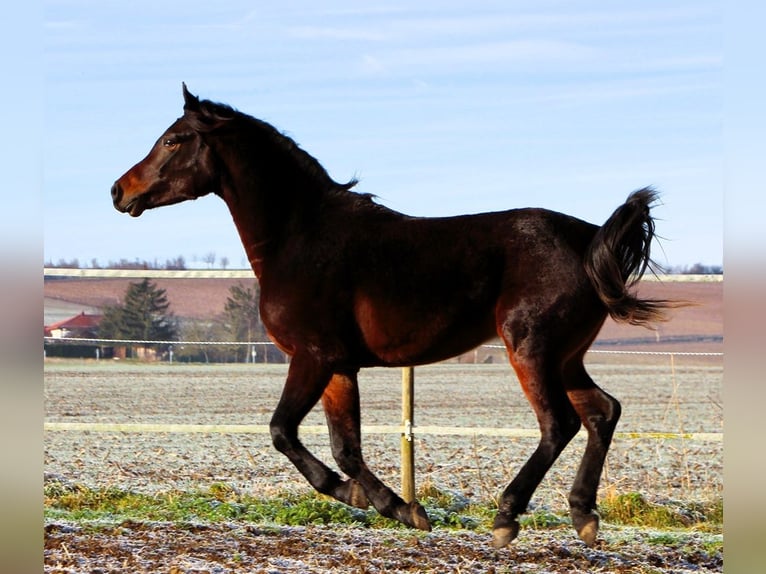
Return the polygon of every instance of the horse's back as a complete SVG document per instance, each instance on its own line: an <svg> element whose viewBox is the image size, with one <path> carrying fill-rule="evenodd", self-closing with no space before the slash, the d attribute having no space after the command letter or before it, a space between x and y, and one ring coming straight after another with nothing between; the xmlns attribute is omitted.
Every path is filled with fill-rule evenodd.
<svg viewBox="0 0 766 574"><path fill-rule="evenodd" d="M379 223L365 224L365 233L357 235L357 256L351 265L362 271L358 279L374 277L376 285L396 290L393 283L406 285L411 289L460 293L470 299L495 294L509 285L539 285L546 282L578 283L586 279L582 262L598 227L577 218L545 209L526 208L512 210L439 218L390 218Z"/></svg>
<svg viewBox="0 0 766 574"><path fill-rule="evenodd" d="M497 335L504 316L516 309L536 309L536 316L528 316L527 323L543 322L550 312L578 315L577 301L596 301L581 261L597 227L572 217L541 209L520 209L501 212L443 218L387 218L367 224L367 233L357 237L347 255L343 275L352 280L351 310L365 347L385 364L413 364L445 359L469 350Z"/></svg>

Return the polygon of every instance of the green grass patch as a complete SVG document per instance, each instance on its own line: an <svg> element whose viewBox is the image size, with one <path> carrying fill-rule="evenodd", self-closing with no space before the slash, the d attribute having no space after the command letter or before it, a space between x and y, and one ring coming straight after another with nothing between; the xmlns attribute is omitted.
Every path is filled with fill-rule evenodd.
<svg viewBox="0 0 766 574"><path fill-rule="evenodd" d="M136 493L113 487L91 489L81 485L67 486L55 482L46 484L44 490L46 518L79 521L86 520L127 521L163 521L175 523L237 521L283 525L346 524L377 528L405 528L399 523L381 516L373 509L363 510L347 506L330 498L313 492L299 495L288 494L281 498L260 498L241 494L230 486L222 483L214 483L205 491L171 491L154 494ZM455 529L490 529L493 512L490 508L472 506L459 496L441 493L438 497L423 499L433 526Z"/></svg>
<svg viewBox="0 0 766 574"><path fill-rule="evenodd" d="M241 493L226 483L213 483L207 490L191 491L170 491L153 494L138 493L110 487L92 489L81 485L66 485L50 481L44 488L45 518L75 521L158 521L178 523L236 521L280 525L344 524L375 528L405 528L397 522L383 517L372 509L365 510L353 508L318 493L288 494L280 498L259 498ZM599 506L603 521L616 524L664 529L681 528L714 533L722 532L723 503L719 500L708 504L652 504L637 492L607 497ZM496 511L494 503L476 504L459 494L431 487L420 490L419 501L424 505L434 528L490 532ZM567 513L558 513L545 509L538 509L519 518L523 528L550 529L571 526L571 521Z"/></svg>
<svg viewBox="0 0 766 574"><path fill-rule="evenodd" d="M568 515L559 514L546 509L537 509L532 512L521 516L519 522L522 527L538 530L547 529L554 529L571 526L571 520Z"/></svg>
<svg viewBox="0 0 766 574"><path fill-rule="evenodd" d="M45 517L75 520L147 520L183 523L195 521L215 522L237 520L292 525L302 525L332 523L348 523L367 524L366 511L354 509L313 494L297 496L289 495L281 499L262 499L240 494L226 484L214 483L207 491L169 491L151 495L127 491L112 487L92 489L83 486L63 487L55 482L45 486Z"/></svg>
<svg viewBox="0 0 766 574"><path fill-rule="evenodd" d="M604 521L618 524L666 529L671 528L691 528L702 531L711 532L721 532L723 521L723 499L719 498L706 503L669 501L663 504L652 503L639 493L630 493L607 496L599 505L599 513Z"/></svg>

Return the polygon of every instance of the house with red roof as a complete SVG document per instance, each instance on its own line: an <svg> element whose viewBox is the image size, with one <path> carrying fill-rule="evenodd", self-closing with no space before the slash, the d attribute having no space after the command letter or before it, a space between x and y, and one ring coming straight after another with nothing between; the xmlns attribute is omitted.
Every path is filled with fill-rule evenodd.
<svg viewBox="0 0 766 574"><path fill-rule="evenodd" d="M79 314L44 327L45 357L96 358L104 358L113 356L114 352L113 347L95 346L91 343L83 343L76 340L97 338L99 324L102 318L101 314L89 314L82 312Z"/></svg>
<svg viewBox="0 0 766 574"><path fill-rule="evenodd" d="M80 314L44 327L44 336L56 338L95 338L102 315L96 314L87 314L83 312Z"/></svg>

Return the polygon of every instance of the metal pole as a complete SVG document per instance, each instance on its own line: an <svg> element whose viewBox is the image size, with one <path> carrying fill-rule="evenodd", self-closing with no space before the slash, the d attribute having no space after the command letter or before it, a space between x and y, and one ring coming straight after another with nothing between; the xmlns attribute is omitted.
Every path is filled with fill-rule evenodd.
<svg viewBox="0 0 766 574"><path fill-rule="evenodd" d="M402 372L402 418L403 432L401 436L401 488L402 498L407 502L415 501L414 451L414 436L413 432L414 422L414 367L403 367Z"/></svg>

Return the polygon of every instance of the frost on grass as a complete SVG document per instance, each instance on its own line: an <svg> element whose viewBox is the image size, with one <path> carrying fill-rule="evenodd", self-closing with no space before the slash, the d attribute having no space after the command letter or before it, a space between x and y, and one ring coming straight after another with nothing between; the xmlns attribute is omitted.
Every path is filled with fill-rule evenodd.
<svg viewBox="0 0 766 574"><path fill-rule="evenodd" d="M707 573L724 571L718 536L678 534L674 540L664 544L649 533L633 529L606 530L601 541L593 548L587 548L567 529L548 531L523 530L520 538L503 550L490 548L488 535L468 532L437 531L427 534L414 534L409 531L326 526L262 528L232 523L183 528L169 523L137 523L94 529L82 524L49 523L45 530L45 572L49 574L106 572L185 573L270 573L299 572L308 574L330 572L395 573L399 572L444 573L506 573L515 572L548 573L637 572Z"/></svg>

